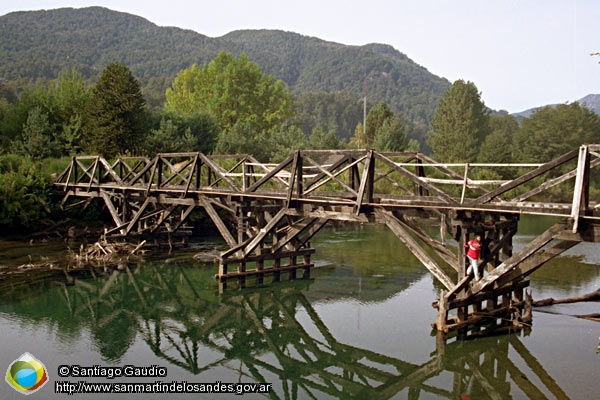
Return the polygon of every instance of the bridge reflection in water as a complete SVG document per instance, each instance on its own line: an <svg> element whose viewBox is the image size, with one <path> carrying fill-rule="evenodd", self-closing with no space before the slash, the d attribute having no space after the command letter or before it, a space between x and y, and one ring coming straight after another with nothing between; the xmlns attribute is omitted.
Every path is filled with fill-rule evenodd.
<svg viewBox="0 0 600 400"><path fill-rule="evenodd" d="M225 381L255 382L273 382L273 390L268 396L274 399L329 398L347 399L354 398L387 399L400 394L403 398L417 399L427 397L456 399L469 392L473 398L506 399L520 391L530 398L569 398L516 335L487 338L486 346L478 346L472 341L456 341L449 343L433 336L422 340L436 341L435 350L426 362L419 364L342 343L333 335L304 293L312 285L312 280L283 282L261 289L233 291L217 296L215 288L194 270L174 264L162 266L149 263L120 272L115 271L109 276L96 276L92 279L74 279L74 285L60 287L61 299L52 305L49 318L59 320L57 325L70 324L90 327L96 345L106 361L118 363L137 338L142 338L156 357L197 375L212 371Z"/></svg>

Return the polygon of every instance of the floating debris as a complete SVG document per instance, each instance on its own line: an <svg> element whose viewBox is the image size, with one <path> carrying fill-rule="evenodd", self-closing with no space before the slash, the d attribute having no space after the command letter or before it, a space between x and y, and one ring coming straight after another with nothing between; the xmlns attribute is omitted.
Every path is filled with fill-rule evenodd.
<svg viewBox="0 0 600 400"><path fill-rule="evenodd" d="M116 266L118 267L129 264L130 261L140 261L142 255L146 253L142 248L146 242L145 240L136 245L125 242L108 242L103 239L84 248L83 244L80 246L79 253L75 253L71 249L68 257L78 265L87 265L92 264L106 266Z"/></svg>

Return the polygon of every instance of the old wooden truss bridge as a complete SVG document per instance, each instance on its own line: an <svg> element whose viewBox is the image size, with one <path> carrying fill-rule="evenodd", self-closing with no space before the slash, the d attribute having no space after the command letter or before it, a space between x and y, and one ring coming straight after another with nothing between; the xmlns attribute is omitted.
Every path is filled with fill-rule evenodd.
<svg viewBox="0 0 600 400"><path fill-rule="evenodd" d="M266 275L276 282L284 272L293 279L299 270L306 278L312 266L310 239L330 221L385 224L411 251L433 275L440 286L440 297L434 304L438 311L434 326L439 332L479 330L484 321L527 321L529 315L525 290L529 283L527 276L551 259L579 243L600 241L600 201L591 197L600 195L598 190L590 192L591 181L598 189L600 181L593 173L600 162L600 144L581 146L549 162L540 164L441 164L421 153L383 153L371 150L348 150L296 151L280 164L263 164L249 155L211 156L195 152L158 154L155 158L123 157L111 162L99 156L77 156L56 180L55 187L64 192L63 207L82 207L97 199L104 202L115 224L104 232L106 236L126 237L175 233L184 228L194 210L202 210L213 222L228 246L220 255L217 276L221 290L232 277L243 287L250 278L261 284ZM465 243L476 234L484 236L491 231L495 232L488 258L479 262L484 276L478 283L466 275ZM513 240L522 213L558 217L555 224L517 251L513 251ZM566 203L548 202L557 195L570 200Z"/></svg>

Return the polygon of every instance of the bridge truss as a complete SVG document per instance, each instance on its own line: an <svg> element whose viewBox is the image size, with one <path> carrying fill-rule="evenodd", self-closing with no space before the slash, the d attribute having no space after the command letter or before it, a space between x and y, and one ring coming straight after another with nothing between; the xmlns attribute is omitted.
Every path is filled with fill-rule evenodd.
<svg viewBox="0 0 600 400"><path fill-rule="evenodd" d="M463 330L481 318L483 312L505 319L507 313L523 315L525 278L547 261L583 241L597 242L599 238L600 203L597 192L590 191L591 183L597 182L593 173L600 162L600 145L583 145L547 163L491 164L441 164L421 153L382 153L372 150L347 150L297 151L279 164L263 164L249 155L209 156L199 153L161 153L154 158L124 157L111 162L100 156L74 156L69 166L57 179L55 186L64 192L62 203L65 207L84 206L99 198L111 214L114 224L104 232L106 236L128 237L138 235L173 234L185 227L192 213L198 209L211 219L228 246L220 256L217 277L223 290L229 278L236 278L242 287L250 275L262 284L265 274L278 281L283 271L293 278L299 269L307 277L312 266L310 240L329 221L375 222L385 224L412 252L444 287L437 302L438 316L435 326L440 331ZM489 271L481 281L472 283L465 273L465 245L472 234L485 234L485 220L493 217L496 237L490 248L491 256L479 264ZM523 214L547 215L563 218L521 250L513 254L512 238L517 232L519 216ZM422 221L436 221L441 230L433 234ZM546 200L558 195L570 202L550 202Z"/></svg>

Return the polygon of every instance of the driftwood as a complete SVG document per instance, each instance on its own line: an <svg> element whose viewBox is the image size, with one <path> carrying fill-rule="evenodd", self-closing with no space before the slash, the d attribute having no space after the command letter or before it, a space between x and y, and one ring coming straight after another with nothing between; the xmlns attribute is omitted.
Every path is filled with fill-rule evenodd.
<svg viewBox="0 0 600 400"><path fill-rule="evenodd" d="M78 264L92 264L113 265L120 266L128 263L131 257L139 257L143 252L142 248L146 242L145 240L136 245L125 242L108 242L103 239L86 247L81 244L79 254L71 251L69 255L72 261Z"/></svg>
<svg viewBox="0 0 600 400"><path fill-rule="evenodd" d="M562 299L557 299L549 298L533 302L533 307L539 307L548 306L556 304L563 304L579 302L590 301L600 301L600 288L595 291L584 295L578 296Z"/></svg>

